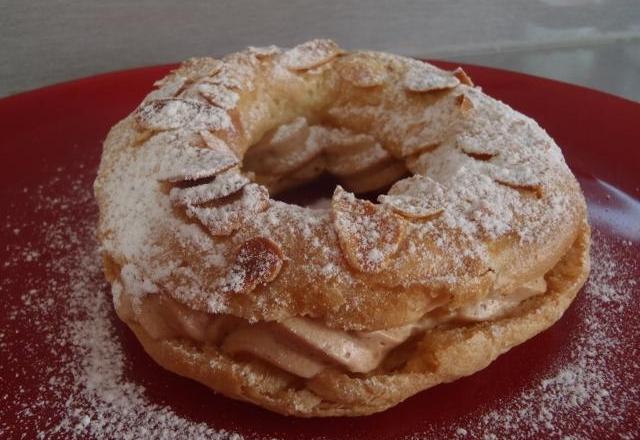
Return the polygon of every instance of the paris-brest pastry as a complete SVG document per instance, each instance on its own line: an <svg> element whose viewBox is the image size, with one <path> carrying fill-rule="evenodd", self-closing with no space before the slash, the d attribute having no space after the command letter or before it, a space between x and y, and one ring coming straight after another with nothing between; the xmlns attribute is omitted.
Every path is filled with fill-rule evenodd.
<svg viewBox="0 0 640 440"><path fill-rule="evenodd" d="M380 52L344 51L330 40L313 40L288 50L275 47L252 48L220 58L191 59L165 77L130 115L113 127L106 140L95 189L100 210L99 237L117 314L133 331L149 355L164 368L200 382L229 397L248 401L280 413L301 416L364 415L384 410L425 389L482 370L498 356L552 325L567 310L589 271L589 231L584 198L557 145L536 122L483 93L460 68L449 72L416 60ZM328 201L301 207L272 198L328 174L339 182Z"/></svg>

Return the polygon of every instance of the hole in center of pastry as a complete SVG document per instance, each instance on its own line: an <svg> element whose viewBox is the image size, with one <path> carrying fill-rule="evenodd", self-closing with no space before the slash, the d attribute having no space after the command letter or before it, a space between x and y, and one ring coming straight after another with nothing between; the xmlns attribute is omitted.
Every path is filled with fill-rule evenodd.
<svg viewBox="0 0 640 440"><path fill-rule="evenodd" d="M341 184L346 190L358 194L360 198L376 200L377 196L386 192L392 184L409 174L404 163L391 156L373 136L326 124L321 121L311 121L304 117L299 117L279 126L267 132L262 139L250 148L244 157L243 172L253 174L253 180L267 187L272 198L289 203L305 206L322 206L330 200L336 186Z"/></svg>
<svg viewBox="0 0 640 440"><path fill-rule="evenodd" d="M322 175L313 180L291 188L282 191L272 195L272 199L295 205L316 208L329 208L333 194L337 185L342 184L339 179L327 173L323 173ZM386 194L391 184L377 190L358 194L358 198L376 202L379 195Z"/></svg>

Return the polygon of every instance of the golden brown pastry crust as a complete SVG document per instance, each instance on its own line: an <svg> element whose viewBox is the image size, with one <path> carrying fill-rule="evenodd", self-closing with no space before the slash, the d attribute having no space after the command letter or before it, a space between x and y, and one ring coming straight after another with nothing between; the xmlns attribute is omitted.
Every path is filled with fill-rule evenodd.
<svg viewBox="0 0 640 440"><path fill-rule="evenodd" d="M343 329L370 330L398 326L422 316L433 296L450 295L453 306L472 302L496 290L505 292L548 271L566 251L586 213L585 204L577 182L565 164L555 143L531 120L458 80L459 73L449 73L417 61L382 53L358 52L347 54L324 40L306 43L288 51L252 49L218 60L204 59L189 61L162 81L134 113L114 127L107 138L95 189L101 213L98 233L106 255L115 266L134 265L144 280L188 306L212 313L228 313L251 320L279 320L291 316L309 316ZM403 231L394 243L383 240L361 245L370 249L370 253L350 254L350 248L363 239L355 223L336 229L336 210L315 211L270 200L262 186L248 185L238 194L214 201L216 209L171 205L167 196L171 185L189 184L199 177L239 170L243 154L270 130L299 116L374 136L395 159L404 162L412 173L447 180L442 214L423 219L400 215L395 205L383 203L368 211ZM257 237L268 237L284 252L276 279L237 286L234 296L220 282L239 272L236 257L244 243ZM399 184L395 199L402 198L414 185ZM367 256L380 260L371 265ZM417 198L431 197L428 191Z"/></svg>

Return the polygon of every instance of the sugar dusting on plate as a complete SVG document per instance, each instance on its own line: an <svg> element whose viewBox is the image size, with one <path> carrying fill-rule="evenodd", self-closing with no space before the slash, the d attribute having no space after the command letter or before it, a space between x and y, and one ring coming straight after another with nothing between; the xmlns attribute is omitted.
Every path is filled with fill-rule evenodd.
<svg viewBox="0 0 640 440"><path fill-rule="evenodd" d="M588 282L579 294L583 296L575 305L579 308L579 323L575 338L564 342L568 344L554 360L549 373L531 381L524 389L515 394L487 404L492 408L480 408L447 428L450 438L487 440L507 438L560 438L565 439L594 438L604 430L623 439L635 439L640 435L639 426L629 425L630 415L640 411L640 363L637 344L637 333L629 332L629 323L623 325L630 313L628 306L634 299L633 291L638 289L638 281L629 277L638 261L633 251L631 242L610 237L594 229L592 248L592 268ZM407 437L411 439L432 438L438 435L433 432L423 432Z"/></svg>
<svg viewBox="0 0 640 440"><path fill-rule="evenodd" d="M27 191L35 206L35 213L56 212L55 218L35 215L28 218L8 217L6 230L18 238L28 230L40 231L44 245L21 239L5 246L7 258L1 264L5 274L30 265L44 269L44 280L5 277L0 280L2 299L20 290L19 301L5 301L6 310L0 330L0 345L3 355L0 371L3 380L9 377L21 384L14 393L1 392L0 401L18 417L14 426L0 425L0 436L20 438L20 426L34 427L39 438L61 437L128 438L174 438L243 439L241 435L188 419L176 413L170 406L153 402L146 394L144 386L126 376L127 356L118 337L112 305L103 276L95 235L95 209L86 180L57 177L69 189L69 195L54 198L47 196L51 191L43 187ZM446 426L434 426L433 431L411 434L412 439L445 435L454 438L525 438L550 435L555 438L582 438L594 432L594 427L606 425L608 431L618 433L621 438L638 438L638 427L625 425L625 416L639 410L640 384L631 386L640 374L637 347L633 346L634 334L625 334L624 323L637 281L628 277L637 261L630 243L612 238L596 231L594 235L592 273L578 306L579 321L576 335L555 359L547 374L537 378L515 394L481 408ZM37 346L20 346L17 341L28 330L42 340ZM615 356L624 356L624 367L612 367ZM27 390L30 381L38 383L36 392ZM43 350L50 353L46 360L40 357Z"/></svg>
<svg viewBox="0 0 640 440"><path fill-rule="evenodd" d="M58 214L55 223L39 222L37 215L32 217L32 224L19 223L18 219L8 219L18 236L24 228L43 230L44 248L34 248L29 241L6 249L11 257L2 263L6 271L33 262L44 268L46 285L40 279L40 286L35 279L13 281L7 277L0 282L0 291L4 298L13 289L24 288L20 303L9 305L7 327L0 330L0 346L7 357L0 367L0 377L7 378L9 369L18 371L21 364L28 364L30 371L15 372L15 380L28 384L32 381L41 383L35 395L26 395L29 391L20 386L17 395L0 394L0 401L10 402L18 417L14 426L0 426L0 438L32 438L20 430L26 426L35 428L37 438L89 438L103 439L180 438L226 440L242 440L242 435L189 420L175 413L172 408L149 401L143 386L126 377L127 358L116 332L113 307L102 272L101 261L95 235L95 212L84 217L78 214L96 211L89 185L73 180L71 195L55 198L46 197L47 189L40 187L31 196L37 213L55 210ZM36 346L24 349L8 338L9 332L17 334L11 337L19 340L21 332L32 330L43 338ZM50 352L46 359L41 358L41 352ZM25 396L18 395L24 389Z"/></svg>
<svg viewBox="0 0 640 440"><path fill-rule="evenodd" d="M558 359L552 373L529 386L513 399L505 403L503 408L483 414L464 428L478 438L500 438L516 435L527 436L545 434L577 438L591 437L594 426L606 425L609 432L616 432L623 438L638 438L638 427L623 426L624 416L634 404L637 408L640 397L640 384L627 388L640 373L640 362L634 353L638 348L632 346L634 335L626 334L623 325L624 313L633 296L637 281L627 277L624 273L633 273L631 265L638 263L631 254L619 251L614 245L613 240L596 231L593 238L592 259L592 270L588 283L581 293L585 297L580 309L581 321L578 336L570 342L567 357ZM625 360L624 370L615 358L622 356Z"/></svg>

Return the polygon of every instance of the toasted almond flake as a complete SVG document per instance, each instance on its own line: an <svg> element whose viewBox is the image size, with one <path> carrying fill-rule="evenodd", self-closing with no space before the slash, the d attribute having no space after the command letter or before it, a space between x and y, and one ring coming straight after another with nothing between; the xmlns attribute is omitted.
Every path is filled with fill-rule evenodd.
<svg viewBox="0 0 640 440"><path fill-rule="evenodd" d="M233 194L240 190L251 181L241 174L237 168L233 168L217 175L213 181L199 185L185 188L175 187L170 190L170 199L174 205L183 206L195 205L223 198Z"/></svg>
<svg viewBox="0 0 640 440"><path fill-rule="evenodd" d="M374 142L366 149L349 154L335 155L329 155L327 159L327 171L337 176L346 176L363 171L382 162L390 160L391 156L380 144Z"/></svg>
<svg viewBox="0 0 640 440"><path fill-rule="evenodd" d="M285 174L299 169L307 164L320 155L323 149L323 144L319 142L314 130L309 130L306 139L299 144L292 144L288 147L291 151L280 156L267 156L263 158L263 164L270 172L278 174Z"/></svg>
<svg viewBox="0 0 640 440"><path fill-rule="evenodd" d="M403 84L406 89L412 92L427 92L452 88L457 86L460 82L453 73L442 70L423 62L415 61L410 67L405 74Z"/></svg>
<svg viewBox="0 0 640 440"><path fill-rule="evenodd" d="M270 46L260 47L249 46L248 51L255 56L260 59L264 58L268 58L278 54L282 51L278 46L274 45L268 45Z"/></svg>
<svg viewBox="0 0 640 440"><path fill-rule="evenodd" d="M222 84L215 84L207 82L203 82L197 86L199 94L202 96L211 104L226 110L230 110L236 107L239 99L239 95Z"/></svg>
<svg viewBox="0 0 640 440"><path fill-rule="evenodd" d="M187 78L177 75L173 76L169 76L153 84L158 87L158 88L145 97L144 102L149 102L160 99L173 98L177 96L187 83Z"/></svg>
<svg viewBox="0 0 640 440"><path fill-rule="evenodd" d="M296 71L312 69L328 62L342 53L342 51L335 42L327 39L315 39L299 45L287 51L282 55L281 62L288 69Z"/></svg>
<svg viewBox="0 0 640 440"><path fill-rule="evenodd" d="M281 175L297 170L315 158L322 152L323 145L315 135L310 137L311 131L304 117L299 117L291 122L278 127L271 136L267 136L257 145L251 148L245 158L246 167L255 171L260 174Z"/></svg>
<svg viewBox="0 0 640 440"><path fill-rule="evenodd" d="M213 75L205 79L206 83L219 84L231 89L242 90L253 90L256 77L256 68L257 60L252 56L247 53L237 53L226 57L219 70Z"/></svg>
<svg viewBox="0 0 640 440"><path fill-rule="evenodd" d="M156 147L165 149L162 158L162 162L156 178L160 181L165 181L174 182L186 180L194 180L213 176L230 168L238 164L238 160L235 156L224 151L195 147L187 144L180 146L169 144Z"/></svg>
<svg viewBox="0 0 640 440"><path fill-rule="evenodd" d="M182 63L178 71L181 72L188 72L188 79L191 81L196 81L201 78L214 75L221 69L224 63L221 60L209 57L205 57L203 58L192 58Z"/></svg>
<svg viewBox="0 0 640 440"><path fill-rule="evenodd" d="M265 210L268 206L269 197L267 189L261 185L253 184L248 184L242 188L242 194L238 199L230 203L219 206L212 207L194 206L188 206L186 212L189 217L196 217L207 229L213 236L226 236L230 234L241 227L249 216Z"/></svg>
<svg viewBox="0 0 640 440"><path fill-rule="evenodd" d="M401 155L404 157L411 156L435 149L439 145L443 143L451 134L457 123L460 119L461 109L456 103L459 95L450 93L445 96L441 97L429 107L429 111L427 112L418 120L409 124L406 130L403 144L401 148Z"/></svg>
<svg viewBox="0 0 640 440"><path fill-rule="evenodd" d="M474 106L472 100L464 94L460 94L462 95L459 95L456 101L460 109L463 113L463 114L468 113L472 110L473 110Z"/></svg>
<svg viewBox="0 0 640 440"><path fill-rule="evenodd" d="M433 150L441 144L445 138L446 132L436 128L438 123L443 121L441 117L439 120L430 121L426 120L418 123L411 127L407 131L407 135L404 140L401 149L402 157L415 156Z"/></svg>
<svg viewBox="0 0 640 440"><path fill-rule="evenodd" d="M277 276L281 269L283 261L283 253L279 245L268 238L264 237L255 237L244 242L240 247L238 251L234 262L221 284L221 291L224 293L233 294L248 293L255 289L258 285L268 283L274 280Z"/></svg>
<svg viewBox="0 0 640 440"><path fill-rule="evenodd" d="M210 132L206 130L202 130L198 132L205 144L208 149L214 150L218 152L230 155L237 159L235 154L224 141Z"/></svg>
<svg viewBox="0 0 640 440"><path fill-rule="evenodd" d="M326 145L325 150L328 154L338 157L343 156L348 156L361 153L370 149L372 145L376 145L376 140L373 136L366 134L359 134L346 129L325 129L325 141Z"/></svg>
<svg viewBox="0 0 640 440"><path fill-rule="evenodd" d="M456 145L466 154L480 160L486 160L497 155L498 153L498 146L494 143L490 142L490 140L479 136L475 136L463 133L456 137Z"/></svg>
<svg viewBox="0 0 640 440"><path fill-rule="evenodd" d="M167 98L150 101L145 103L135 112L135 119L141 128L151 130L159 131L183 128L198 130L208 129L209 130L218 130L232 127L231 119L223 109L199 101L174 98Z"/></svg>
<svg viewBox="0 0 640 440"><path fill-rule="evenodd" d="M372 60L360 59L355 59L343 65L340 69L339 73L342 78L351 83L357 87L365 88L383 85L387 78L386 69L381 65L376 63Z"/></svg>
<svg viewBox="0 0 640 440"><path fill-rule="evenodd" d="M271 144L289 143L298 140L299 137L306 137L308 133L308 124L305 117L298 117L289 123L280 125L274 132L270 140Z"/></svg>
<svg viewBox="0 0 640 440"><path fill-rule="evenodd" d="M444 211L446 204L446 199L445 190L443 186L429 177L418 175L413 176L402 180L392 186L386 195L379 196L378 200L384 205L403 216L416 219L423 219L432 217Z"/></svg>
<svg viewBox="0 0 640 440"><path fill-rule="evenodd" d="M244 83L239 79L231 75L225 74L222 70L215 75L209 78L206 78L206 82L213 84L218 84L228 88L235 89L241 89Z"/></svg>
<svg viewBox="0 0 640 440"><path fill-rule="evenodd" d="M399 196L380 196L379 201L383 204L402 216L414 219L427 219L443 212L444 208L430 205L430 201L415 197L403 195Z"/></svg>
<svg viewBox="0 0 640 440"><path fill-rule="evenodd" d="M542 183L541 181L532 168L524 166L515 166L507 168L506 167L490 166L488 169L489 176L497 182L515 189L522 189L532 191L539 197L542 195Z"/></svg>
<svg viewBox="0 0 640 440"><path fill-rule="evenodd" d="M457 67L453 72L453 74L462 84L473 87L474 85L473 81L472 80L468 75L461 67Z"/></svg>
<svg viewBox="0 0 640 440"><path fill-rule="evenodd" d="M364 200L357 199L354 195L343 190L339 185L335 190L332 200L332 212L334 225L342 252L350 265L355 269L364 272L376 273L384 269L388 264L392 255L397 251L399 243L404 233L404 223L393 213L380 206Z"/></svg>

